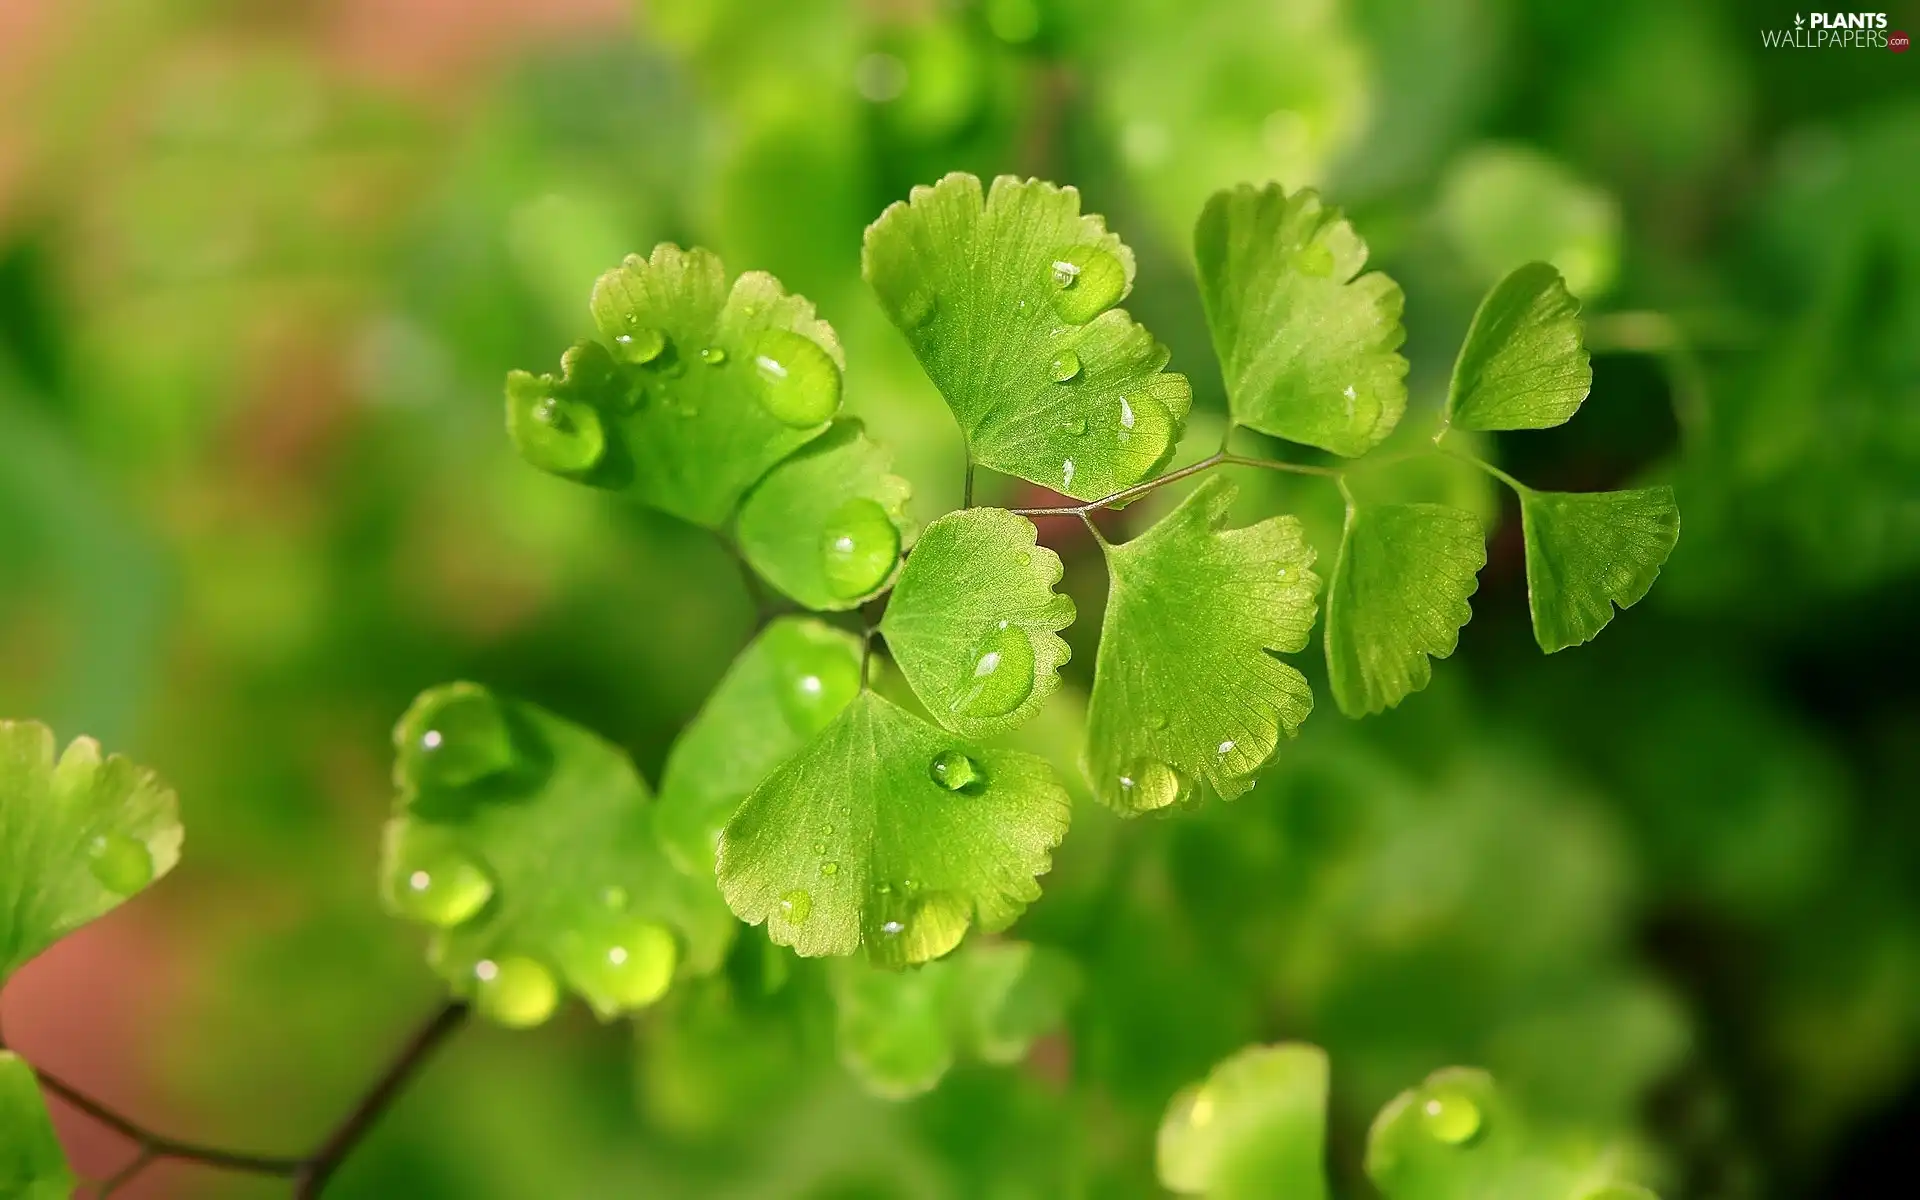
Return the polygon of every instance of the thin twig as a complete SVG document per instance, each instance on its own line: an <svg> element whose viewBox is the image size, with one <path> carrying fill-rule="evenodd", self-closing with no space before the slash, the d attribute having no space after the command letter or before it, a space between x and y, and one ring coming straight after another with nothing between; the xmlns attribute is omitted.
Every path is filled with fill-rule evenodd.
<svg viewBox="0 0 1920 1200"><path fill-rule="evenodd" d="M141 1147L135 1158L125 1166L99 1183L96 1193L97 1200L105 1200L122 1187L129 1183L160 1157L148 1147Z"/></svg>
<svg viewBox="0 0 1920 1200"><path fill-rule="evenodd" d="M1095 511L1124 503L1159 488L1221 465L1252 467L1340 480L1345 472L1340 469L1230 454L1222 450L1190 465L1091 501L1076 505L1011 509L1014 514L1026 516L1086 516Z"/></svg>
<svg viewBox="0 0 1920 1200"><path fill-rule="evenodd" d="M1440 453L1471 464L1510 487L1518 494L1524 496L1533 490L1513 476L1474 454L1446 447L1440 447Z"/></svg>
<svg viewBox="0 0 1920 1200"><path fill-rule="evenodd" d="M449 1001L408 1040L386 1070L313 1154L300 1164L296 1174L295 1199L300 1200L318 1196L329 1178L385 1112L435 1049L466 1022L471 1008L462 1001Z"/></svg>
<svg viewBox="0 0 1920 1200"><path fill-rule="evenodd" d="M134 1142L152 1158L173 1158L223 1169L282 1177L292 1176L301 1168L303 1160L297 1157L257 1155L226 1150L168 1137L154 1133L48 1072L36 1068L35 1073L45 1090L91 1118Z"/></svg>

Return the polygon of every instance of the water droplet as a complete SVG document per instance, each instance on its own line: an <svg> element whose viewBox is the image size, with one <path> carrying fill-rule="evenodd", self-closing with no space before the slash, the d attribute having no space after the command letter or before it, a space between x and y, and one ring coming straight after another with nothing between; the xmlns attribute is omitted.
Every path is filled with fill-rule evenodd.
<svg viewBox="0 0 1920 1200"><path fill-rule="evenodd" d="M1072 459L1068 459L1063 462L1062 472L1063 478L1062 489L1070 489L1076 468Z"/></svg>
<svg viewBox="0 0 1920 1200"><path fill-rule="evenodd" d="M1061 430L1075 436L1084 436L1088 428L1087 421L1084 415L1079 415L1062 421L1059 426Z"/></svg>
<svg viewBox="0 0 1920 1200"><path fill-rule="evenodd" d="M896 936L903 931L905 927L904 923L898 920L888 920L881 925L881 931L888 936Z"/></svg>
<svg viewBox="0 0 1920 1200"><path fill-rule="evenodd" d="M836 862L829 861L820 865L820 874L825 877L831 877L837 874L839 868Z"/></svg>
<svg viewBox="0 0 1920 1200"><path fill-rule="evenodd" d="M1296 269L1303 274L1318 277L1331 276L1334 266L1332 250L1320 241L1309 241L1300 247L1293 256L1293 262Z"/></svg>
<svg viewBox="0 0 1920 1200"><path fill-rule="evenodd" d="M1051 378L1058 383L1066 383L1078 376L1081 370L1081 362L1076 352L1072 350L1065 350L1053 359L1051 366Z"/></svg>
<svg viewBox="0 0 1920 1200"><path fill-rule="evenodd" d="M153 879L154 865L147 843L123 833L111 832L92 838L88 852L89 870L102 887L118 895L129 896L148 885Z"/></svg>
<svg viewBox="0 0 1920 1200"><path fill-rule="evenodd" d="M771 330L757 341L753 358L760 402L773 417L794 428L813 427L831 418L841 404L841 370L824 348L802 335L788 330Z"/></svg>
<svg viewBox="0 0 1920 1200"><path fill-rule="evenodd" d="M671 931L657 923L637 918L625 918L608 923L606 927L572 934L561 941L560 965L568 981L604 1016L645 1007L664 995L671 983L679 952Z"/></svg>
<svg viewBox="0 0 1920 1200"><path fill-rule="evenodd" d="M1106 250L1096 246L1081 246L1059 253L1052 265L1054 285L1053 306L1061 318L1073 324L1085 324L1119 301L1127 286L1126 271L1121 262Z"/></svg>
<svg viewBox="0 0 1920 1200"><path fill-rule="evenodd" d="M1133 397L1119 397L1117 403L1115 438L1117 452L1115 466L1117 476L1129 481L1143 478L1156 467L1169 446L1173 431L1172 420L1165 407L1151 397L1140 395Z"/></svg>
<svg viewBox="0 0 1920 1200"><path fill-rule="evenodd" d="M552 380L543 382L544 393L531 385L509 386L509 434L523 458L535 467L555 474L577 476L590 472L604 458L607 447L606 433L598 410L586 402L564 399L551 393Z"/></svg>
<svg viewBox="0 0 1920 1200"><path fill-rule="evenodd" d="M814 845L814 854L824 854L827 848L825 842L816 842Z"/></svg>
<svg viewBox="0 0 1920 1200"><path fill-rule="evenodd" d="M936 313L938 307L937 296L927 289L916 288L907 294L901 304L900 315L908 328L916 329L921 328L928 324Z"/></svg>
<svg viewBox="0 0 1920 1200"><path fill-rule="evenodd" d="M1146 714L1144 721L1148 728L1154 730L1161 730L1167 728L1168 720L1164 713L1154 711Z"/></svg>
<svg viewBox="0 0 1920 1200"><path fill-rule="evenodd" d="M828 588L836 596L849 599L863 595L880 586L891 573L900 554L900 533L886 512L877 502L864 498L854 498L841 505L823 530L824 577Z"/></svg>
<svg viewBox="0 0 1920 1200"><path fill-rule="evenodd" d="M408 917L447 929L461 924L480 912L494 893L494 884L482 866L453 847L416 836L401 843L395 859L395 872L399 881L393 892L394 907Z"/></svg>
<svg viewBox="0 0 1920 1200"><path fill-rule="evenodd" d="M1036 663L1031 638L1024 629L1002 623L987 634L976 647L972 659L972 668L952 705L953 711L965 716L986 718L1010 714L1025 701L1034 689Z"/></svg>
<svg viewBox="0 0 1920 1200"><path fill-rule="evenodd" d="M987 776L981 763L960 750L952 749L937 754L929 765L930 776L937 785L949 792L976 791L985 786ZM911 890L915 885L910 879L901 884L904 889Z"/></svg>
<svg viewBox="0 0 1920 1200"><path fill-rule="evenodd" d="M796 926L805 923L811 913L812 901L809 892L797 889L785 893L781 898L778 905L779 913L785 920Z"/></svg>
<svg viewBox="0 0 1920 1200"><path fill-rule="evenodd" d="M877 887L877 892L882 895L889 895L893 890L891 883L881 882Z"/></svg>
<svg viewBox="0 0 1920 1200"><path fill-rule="evenodd" d="M860 691L858 654L838 639L819 639L782 625L768 635L768 646L776 678L776 698L787 721L798 732L808 738L824 730Z"/></svg>
<svg viewBox="0 0 1920 1200"><path fill-rule="evenodd" d="M1229 739L1221 742L1217 748L1217 755L1223 757L1233 751L1236 745L1235 741Z"/></svg>
<svg viewBox="0 0 1920 1200"><path fill-rule="evenodd" d="M1162 808L1176 801L1181 793L1181 778L1169 765L1154 759L1138 759L1120 774L1118 781L1124 806L1135 811L1144 811Z"/></svg>
<svg viewBox="0 0 1920 1200"><path fill-rule="evenodd" d="M637 327L616 336L614 340L614 356L627 364L640 365L655 361L666 348L667 340L663 332L655 328Z"/></svg>
<svg viewBox="0 0 1920 1200"><path fill-rule="evenodd" d="M475 976L478 982L475 994L476 1007L495 1022L511 1028L528 1028L545 1022L557 1007L559 995L556 981L548 969L530 958L511 956L497 960L483 960L475 966Z"/></svg>
<svg viewBox="0 0 1920 1200"><path fill-rule="evenodd" d="M1345 403L1345 415L1350 420L1354 417L1357 405L1357 392L1354 385L1350 384L1342 391Z"/></svg>
<svg viewBox="0 0 1920 1200"><path fill-rule="evenodd" d="M1466 1094L1450 1088L1441 1088L1430 1093L1420 1106L1421 1118L1429 1134L1438 1140L1449 1145L1461 1145L1475 1137L1482 1129L1483 1119L1479 1106Z"/></svg>
<svg viewBox="0 0 1920 1200"><path fill-rule="evenodd" d="M714 366L723 365L727 360L728 355L725 349L716 346L704 348L700 352L700 358L703 363Z"/></svg>
<svg viewBox="0 0 1920 1200"><path fill-rule="evenodd" d="M511 734L501 707L491 694L474 685L455 685L440 691L425 709L413 717L414 727L421 729L411 757L414 777L422 783L447 788L466 787L506 770L513 764L514 754Z"/></svg>
<svg viewBox="0 0 1920 1200"><path fill-rule="evenodd" d="M831 836L834 832L834 826L831 824L827 824L823 826L821 831L824 836Z"/></svg>

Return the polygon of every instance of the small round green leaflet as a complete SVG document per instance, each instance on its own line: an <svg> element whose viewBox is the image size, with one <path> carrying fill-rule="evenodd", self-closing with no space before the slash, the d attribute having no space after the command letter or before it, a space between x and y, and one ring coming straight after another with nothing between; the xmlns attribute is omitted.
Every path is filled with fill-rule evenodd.
<svg viewBox="0 0 1920 1200"><path fill-rule="evenodd" d="M1156 1159L1161 1183L1172 1191L1227 1200L1261 1200L1272 1196L1296 1200L1324 1200L1328 1190L1323 1166L1329 1072L1328 1056L1318 1047L1293 1043L1250 1047L1219 1063L1202 1083L1184 1088L1169 1104L1158 1131Z"/></svg>
<svg viewBox="0 0 1920 1200"><path fill-rule="evenodd" d="M1678 540L1680 519L1672 488L1665 485L1634 490L1593 493L1558 493L1522 489L1519 494L1525 542L1529 601L1536 638L1543 651L1550 653L1589 641L1612 620L1615 609L1630 607L1646 595Z"/></svg>
<svg viewBox="0 0 1920 1200"><path fill-rule="evenodd" d="M879 627L897 664L928 712L944 726L966 736L987 737L1016 727L1032 717L1058 686L1058 669L1068 661L1070 650L1057 634L1074 620L1074 603L1054 590L1063 575L1057 554L1037 544L1033 522L1001 509L976 508L948 514L928 527L902 571Z"/></svg>
<svg viewBox="0 0 1920 1200"><path fill-rule="evenodd" d="M1163 520L1129 543L1106 547L1111 585L1089 708L1085 769L1098 799L1126 814L1167 806L1200 782L1225 799L1244 793L1284 737L1291 737L1312 707L1311 691L1300 673L1274 656L1304 649L1314 620L1319 581L1297 518L1277 516L1240 530L1223 528L1236 490L1218 477L1208 479Z"/></svg>
<svg viewBox="0 0 1920 1200"><path fill-rule="evenodd" d="M1455 363L1447 403L1447 423L1456 428L1480 430L1542 429L1561 425L1573 416L1591 390L1592 372L1579 317L1579 303L1569 292L1559 272L1550 265L1536 262L1524 265L1504 277L1481 302Z"/></svg>
<svg viewBox="0 0 1920 1200"><path fill-rule="evenodd" d="M810 618L784 617L773 621L738 657L668 754L655 813L656 828L668 857L688 875L712 876L720 832L741 801L779 765L827 728L860 691L862 646L855 636Z"/></svg>
<svg viewBox="0 0 1920 1200"><path fill-rule="evenodd" d="M0 1051L0 1195L12 1200L69 1200L80 1183L68 1164L34 1072L26 1062L10 1051Z"/></svg>
<svg viewBox="0 0 1920 1200"><path fill-rule="evenodd" d="M836 1039L841 1060L870 1093L896 1101L925 1093L937 1085L957 1059L965 1057L996 1064L1018 1062L1035 1039L1058 1026L1079 985L1071 960L1059 953L1023 943L973 940L945 958L908 971L892 970L851 957L833 963L829 978L836 1006Z"/></svg>
<svg viewBox="0 0 1920 1200"><path fill-rule="evenodd" d="M842 351L830 326L816 318L810 301L785 293L771 275L748 271L728 285L723 264L712 253L661 244L647 257L633 255L598 279L590 309L607 349L591 342L568 352L560 378L516 372L508 378L509 428L523 455L536 467L625 494L698 524L719 528L732 514L744 493L774 465L825 431L841 400Z"/></svg>
<svg viewBox="0 0 1920 1200"><path fill-rule="evenodd" d="M864 944L871 960L892 965L927 961L951 951L973 922L990 932L1005 928L1040 893L1035 877L1051 868L1051 850L1064 836L1070 813L1070 800L1043 761L1027 754L975 746L912 715L870 690L850 703L831 726L762 782L733 815L722 838L717 867L721 890L737 917L751 924L766 923L772 940L807 956L850 953ZM931 764L956 750L976 762L985 775L984 787L953 790L936 781Z"/></svg>
<svg viewBox="0 0 1920 1200"><path fill-rule="evenodd" d="M0 721L0 831L0 874L11 902L0 906L0 983L62 936L107 913L172 869L178 859L182 837L175 796L154 774L118 755L103 756L97 741L77 737L58 757L53 732L38 721Z"/></svg>
<svg viewBox="0 0 1920 1200"><path fill-rule="evenodd" d="M1132 284L1133 255L1097 216L1082 215L1077 190L1001 176L987 189L972 175L952 174L887 209L867 230L863 263L866 278L952 410L976 462L1082 499L1102 497L1146 478L1170 457L1192 400L1185 376L1163 373L1169 352L1123 311L1114 308Z"/></svg>
<svg viewBox="0 0 1920 1200"><path fill-rule="evenodd" d="M685 973L705 974L719 965L735 928L707 877L682 873L669 860L655 831L656 806L625 755L591 734L532 705L508 700L474 684L456 683L424 692L396 727L396 815L388 824L381 882L390 908L434 930L428 959L456 994L472 998L481 1012L503 1024L520 1028L545 1022L559 1002L562 986L578 995L604 1020L653 1002L681 959ZM455 730L485 742L504 735L505 752L462 762L451 783L433 755L446 752ZM482 773L470 769L474 761L493 768Z"/></svg>
<svg viewBox="0 0 1920 1200"><path fill-rule="evenodd" d="M851 610L881 590L892 578L913 529L905 507L912 491L906 481L891 473L891 455L866 437L858 420L837 420L828 432L770 471L744 499L735 527L742 554L756 571L782 593L815 611Z"/></svg>
<svg viewBox="0 0 1920 1200"><path fill-rule="evenodd" d="M1202 213L1194 236L1208 322L1236 422L1262 432L1350 457L1363 455L1391 433L1405 409L1407 361L1397 352L1406 337L1401 321L1404 298L1398 284L1381 272L1362 273L1368 249L1337 209L1325 208L1312 190L1287 194L1278 184L1258 189L1245 185L1215 194Z"/></svg>

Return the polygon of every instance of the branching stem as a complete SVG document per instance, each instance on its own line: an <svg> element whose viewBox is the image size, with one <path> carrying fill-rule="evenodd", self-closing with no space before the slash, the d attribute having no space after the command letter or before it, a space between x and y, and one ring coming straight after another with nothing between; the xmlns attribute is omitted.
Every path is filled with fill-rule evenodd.
<svg viewBox="0 0 1920 1200"><path fill-rule="evenodd" d="M1222 450L1187 466L1091 501L1076 505L1010 509L1014 514L1026 516L1087 516L1096 511L1125 503L1139 496L1222 465L1253 467L1340 480L1345 472L1340 469L1236 455Z"/></svg>
<svg viewBox="0 0 1920 1200"><path fill-rule="evenodd" d="M327 1181L359 1144L422 1067L435 1048L464 1024L470 1010L464 1002L448 1001L405 1044L375 1082L313 1153L302 1156L255 1155L159 1135L45 1070L34 1068L43 1089L98 1123L134 1142L139 1149L133 1160L97 1185L96 1196L109 1197L158 1161L169 1160L194 1163L216 1169L293 1180L296 1198L318 1197Z"/></svg>

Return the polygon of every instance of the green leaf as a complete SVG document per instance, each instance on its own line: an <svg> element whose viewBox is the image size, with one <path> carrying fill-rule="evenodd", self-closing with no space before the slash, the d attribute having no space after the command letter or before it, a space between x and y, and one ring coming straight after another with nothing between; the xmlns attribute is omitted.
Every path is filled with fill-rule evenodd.
<svg viewBox="0 0 1920 1200"><path fill-rule="evenodd" d="M77 737L57 758L55 737L47 726L35 721L0 721L0 983L62 936L109 912L171 870L178 859L182 837L175 795L151 772L119 755L103 756L97 741Z"/></svg>
<svg viewBox="0 0 1920 1200"><path fill-rule="evenodd" d="M454 683L430 689L417 699L395 728L397 813L386 827L382 890L392 911L435 928L428 959L453 989L503 1025L539 1025L554 1011L562 982L605 1019L653 1003L676 976L716 969L736 929L709 880L675 870L656 838L649 792L625 753L585 730L533 705L497 696L476 684Z"/></svg>
<svg viewBox="0 0 1920 1200"><path fill-rule="evenodd" d="M648 259L633 255L597 280L590 306L605 344L583 342L566 353L561 377L512 372L507 383L509 433L525 459L546 470L620 492L698 524L717 528L730 516L743 494L774 465L825 431L840 403L843 354L832 328L816 318L810 301L785 293L776 279L762 272L745 272L728 287L723 264L709 251L660 244Z"/></svg>
<svg viewBox="0 0 1920 1200"><path fill-rule="evenodd" d="M1453 1067L1434 1072L1418 1087L1403 1092L1381 1110L1369 1131L1365 1170L1387 1200L1616 1200L1652 1194L1616 1176L1618 1151L1585 1138L1550 1138L1530 1129L1523 1115L1481 1070Z"/></svg>
<svg viewBox="0 0 1920 1200"><path fill-rule="evenodd" d="M776 467L754 487L742 504L736 529L740 547L749 564L780 591L811 610L849 610L877 594L893 579L902 548L913 529L905 508L912 490L906 480L890 473L891 453L866 438L858 420L847 419Z"/></svg>
<svg viewBox="0 0 1920 1200"><path fill-rule="evenodd" d="M673 745L664 767L655 822L666 853L681 870L700 877L713 874L720 833L743 799L778 766L823 731L859 692L862 645L858 637L810 618L782 617L770 623L737 657L701 709Z"/></svg>
<svg viewBox="0 0 1920 1200"><path fill-rule="evenodd" d="M1122 812L1137 813L1170 805L1200 779L1225 799L1251 788L1255 771L1271 757L1283 736L1291 738L1312 707L1307 681L1273 652L1298 652L1308 643L1320 583L1298 519L1281 515L1242 529L1223 529L1237 489L1217 476L1204 482L1167 517L1131 542L1105 548L1111 585L1096 665L1084 766L1097 797Z"/></svg>
<svg viewBox="0 0 1920 1200"><path fill-rule="evenodd" d="M1351 457L1363 454L1390 434L1405 409L1407 361L1397 352L1406 337L1400 321L1405 299L1398 284L1381 272L1362 273L1368 249L1337 209L1326 207L1311 189L1288 194L1276 183L1257 189L1248 184L1214 194L1202 212L1194 237L1205 310L1236 422L1268 434Z"/></svg>
<svg viewBox="0 0 1920 1200"><path fill-rule="evenodd" d="M1325 641L1330 685L1342 712L1353 718L1380 712L1427 685L1432 674L1428 656L1445 658L1455 650L1459 630L1472 617L1468 599L1477 588L1477 573L1486 563L1484 532L1472 513L1436 504L1350 505L1327 600Z"/></svg>
<svg viewBox="0 0 1920 1200"><path fill-rule="evenodd" d="M973 461L1085 500L1105 496L1148 477L1170 456L1191 403L1191 385L1179 374L1163 374L1169 351L1115 305L1128 293L1134 274L1133 255L1096 215L1081 216L1077 190L999 176L984 197L978 178L957 172L889 207L867 230L863 263L866 278L950 407L967 438Z"/></svg>
<svg viewBox="0 0 1920 1200"><path fill-rule="evenodd" d="M1628 608L1646 595L1678 540L1680 517L1672 489L1664 485L1640 489L1593 493L1519 492L1525 542L1530 607L1537 642L1549 654L1590 640L1613 619L1614 607Z"/></svg>
<svg viewBox="0 0 1920 1200"><path fill-rule="evenodd" d="M1068 661L1070 650L1056 632L1071 624L1076 613L1071 599L1054 591L1064 572L1058 555L1036 544L1037 532L1031 521L1001 509L977 508L948 514L930 525L908 560L880 625L888 648L918 698L941 724L969 737L989 737L1009 730L1029 720L1059 684L1057 669Z"/></svg>
<svg viewBox="0 0 1920 1200"><path fill-rule="evenodd" d="M1326 1052L1315 1046L1295 1043L1246 1048L1215 1066L1203 1084L1191 1085L1174 1096L1162 1120L1157 1138L1157 1164L1161 1185L1181 1194L1203 1194L1218 1200L1263 1200L1272 1196L1293 1200L1323 1200L1327 1193L1324 1164L1329 1068Z"/></svg>
<svg viewBox="0 0 1920 1200"><path fill-rule="evenodd" d="M68 1164L32 1067L12 1052L0 1051L0 1195L12 1200L65 1200L74 1194L78 1181Z"/></svg>
<svg viewBox="0 0 1920 1200"><path fill-rule="evenodd" d="M1479 306L1454 366L1447 407L1447 420L1454 427L1479 430L1544 429L1569 421L1590 391L1592 372L1579 318L1579 303L1569 292L1558 270L1544 262L1523 264L1496 284Z"/></svg>
<svg viewBox="0 0 1920 1200"><path fill-rule="evenodd" d="M1033 1040L1058 1026L1078 986L1071 960L1059 953L1018 942L971 942L946 958L906 970L892 970L849 957L835 963L830 977L837 1010L837 1040L842 1063L871 1093L890 1099L905 1099L931 1090L962 1055L994 1064L1010 1064L1024 1058Z"/></svg>
<svg viewBox="0 0 1920 1200"><path fill-rule="evenodd" d="M868 690L846 708L823 735L780 767L747 798L726 828L719 851L719 886L736 915L751 924L767 921L770 938L806 956L852 953L864 941L873 960L896 965L940 957L958 944L971 921L991 932L1006 928L1040 892L1035 877L1046 872L1069 821L1071 802L1042 759L1014 751L987 750L960 740Z"/></svg>

